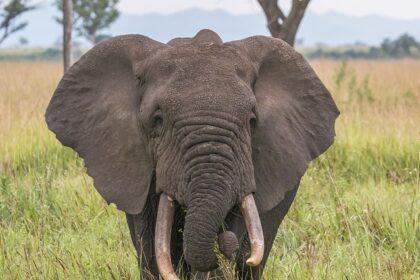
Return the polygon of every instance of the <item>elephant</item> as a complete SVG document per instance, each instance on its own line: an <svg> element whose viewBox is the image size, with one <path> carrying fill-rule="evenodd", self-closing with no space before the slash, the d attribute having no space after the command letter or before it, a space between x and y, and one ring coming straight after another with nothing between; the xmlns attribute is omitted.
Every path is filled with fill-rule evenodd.
<svg viewBox="0 0 420 280"><path fill-rule="evenodd" d="M63 76L54 93L46 111L46 123L61 143L75 150L84 160L87 172L93 179L94 186L107 203L112 203L125 212L132 241L136 250L142 279L179 279L175 267L181 267L186 279L198 275L217 275L220 251L234 264L239 279L258 279L262 273L279 226L293 201L302 177L311 161L325 151L333 143L335 136L335 122L339 111L329 92L304 57L282 40L264 36L255 36L225 43L215 32L205 29L190 38L175 38L165 44L141 35L125 35L114 37L98 44L81 57Z"/></svg>

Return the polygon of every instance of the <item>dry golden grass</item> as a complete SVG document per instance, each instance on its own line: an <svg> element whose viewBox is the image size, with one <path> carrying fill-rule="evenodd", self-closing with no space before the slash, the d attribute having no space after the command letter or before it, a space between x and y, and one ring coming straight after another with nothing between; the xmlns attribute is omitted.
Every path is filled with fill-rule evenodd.
<svg viewBox="0 0 420 280"><path fill-rule="evenodd" d="M408 137L419 139L420 125L420 60L354 60L346 63L346 68L340 90L337 85L338 74L343 67L343 62L331 60L316 60L311 63L320 77L333 94L335 99L339 106L342 113L337 126L339 137L347 134L349 128L355 129L366 135ZM357 96L357 88L361 88L361 97ZM366 80L366 88L362 89ZM353 100L349 101L352 93ZM368 101L369 95L373 100Z"/></svg>
<svg viewBox="0 0 420 280"><path fill-rule="evenodd" d="M337 76L343 63L335 60L314 60L310 62L317 73L332 93L342 112L337 127L339 136L345 134L350 124L361 132L377 135L388 135L419 138L420 107L420 60L356 60L348 61L340 90L337 86ZM17 129L38 125L43 119L43 114L50 97L62 73L61 64L56 62L0 62L0 69L0 137L4 136ZM367 91L371 91L372 102L368 101L369 96L358 97L356 92L358 87L362 87L367 79ZM349 101L352 92L355 96L353 101ZM366 98L360 102L357 98ZM354 92L348 89L354 87Z"/></svg>
<svg viewBox="0 0 420 280"><path fill-rule="evenodd" d="M60 63L54 62L0 62L0 151L3 152L2 159L8 157L11 148L18 140L22 133L27 136L39 129L45 129L44 118L44 112L51 96L62 74L62 68Z"/></svg>
<svg viewBox="0 0 420 280"><path fill-rule="evenodd" d="M2 133L19 128L25 128L37 124L43 120L43 113L56 86L62 74L62 68L60 63L54 62L0 62L0 107L1 113L0 125Z"/></svg>

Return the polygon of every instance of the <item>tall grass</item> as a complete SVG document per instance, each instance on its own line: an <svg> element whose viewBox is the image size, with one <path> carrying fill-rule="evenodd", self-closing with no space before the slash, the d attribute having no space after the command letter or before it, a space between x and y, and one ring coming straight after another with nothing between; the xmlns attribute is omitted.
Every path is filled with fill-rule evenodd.
<svg viewBox="0 0 420 280"><path fill-rule="evenodd" d="M337 140L328 152L313 162L303 180L295 202L280 228L264 274L265 279L420 279L419 183L420 147L419 137L420 111L420 61L412 60L388 61L351 61L344 63L326 60L318 60L311 63L334 96L342 113L337 121ZM139 271L123 213L111 206L107 206L93 188L91 180L84 172L83 162L69 149L62 147L46 128L43 119L45 108L61 74L61 65L53 62L1 62L0 67L0 279L137 279Z"/></svg>

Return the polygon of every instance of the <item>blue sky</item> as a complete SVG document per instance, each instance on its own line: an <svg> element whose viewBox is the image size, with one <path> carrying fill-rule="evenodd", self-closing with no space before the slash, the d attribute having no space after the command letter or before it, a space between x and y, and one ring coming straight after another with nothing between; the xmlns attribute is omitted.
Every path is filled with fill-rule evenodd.
<svg viewBox="0 0 420 280"><path fill-rule="evenodd" d="M327 0L310 0L309 9L319 13L323 13L333 11L355 16L378 15L401 19L420 19L420 0ZM254 14L261 11L260 7L257 0L120 0L119 6L120 10L126 13L136 14L159 13L168 14L191 8L200 8L208 10L220 9L225 10L233 14ZM282 6L286 8L290 6L291 0L279 0ZM36 2L45 4L54 2L52 0L33 0Z"/></svg>
<svg viewBox="0 0 420 280"><path fill-rule="evenodd" d="M265 19L257 0L120 0L118 9L124 14L112 26L100 32L105 34L116 35L131 33L146 35L160 41L165 42L174 37L184 37L193 36L199 29L206 28L212 29L219 33L224 40L234 40L257 34L268 35ZM351 44L357 41L372 45L377 45L385 38L395 38L404 33L408 33L420 39L420 0L311 0L309 11L306 15L298 34L298 38L303 38L306 45L312 45L321 42L331 45ZM10 36L1 47L8 47L19 46L19 38L26 38L31 46L50 46L59 44L62 28L52 19L60 13L53 4L54 0L32 0L39 4L37 9L22 16L21 21L30 23L25 29ZM291 0L279 0L283 7L287 7ZM380 15L360 18L355 16L366 16L369 15ZM74 37L80 42L84 42L82 38L78 38Z"/></svg>
<svg viewBox="0 0 420 280"><path fill-rule="evenodd" d="M313 11L322 13L332 11L340 12L345 14L361 16L373 14L402 19L411 19L420 18L420 0L328 0L312 0L308 8ZM134 13L141 14L154 12L165 13L172 13L177 11L195 7L211 10L212 9L222 9L234 14L245 14L256 13L260 11L260 7L257 0L121 0L119 5L121 10L127 13ZM290 5L291 0L280 0L281 4L286 7Z"/></svg>

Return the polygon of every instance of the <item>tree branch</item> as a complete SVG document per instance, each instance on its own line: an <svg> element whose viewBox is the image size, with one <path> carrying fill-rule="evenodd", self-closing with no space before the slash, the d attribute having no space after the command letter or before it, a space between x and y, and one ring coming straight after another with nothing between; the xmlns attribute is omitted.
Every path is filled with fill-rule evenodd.
<svg viewBox="0 0 420 280"><path fill-rule="evenodd" d="M273 37L280 38L284 40L288 43L293 46L298 28L300 24L310 0L292 0L292 6L290 11L288 15L286 16L278 5L277 0L258 0L266 16L267 20L267 26L270 32Z"/></svg>
<svg viewBox="0 0 420 280"><path fill-rule="evenodd" d="M28 24L24 22L19 24L15 26L14 23L17 17L26 12L34 9L37 7L34 5L28 5L29 0L13 0L7 4L3 7L1 7L5 12L0 13L0 17L2 17L0 24L0 30L3 30L3 33L0 38L0 44L9 36L14 33L24 28ZM3 1L1 1L0 3L1 5Z"/></svg>
<svg viewBox="0 0 420 280"><path fill-rule="evenodd" d="M282 25L279 20L283 22L286 18L286 17L281 9L277 4L277 0L258 0L265 14L267 21L267 26L269 30L273 37L277 37L281 29L281 25Z"/></svg>

